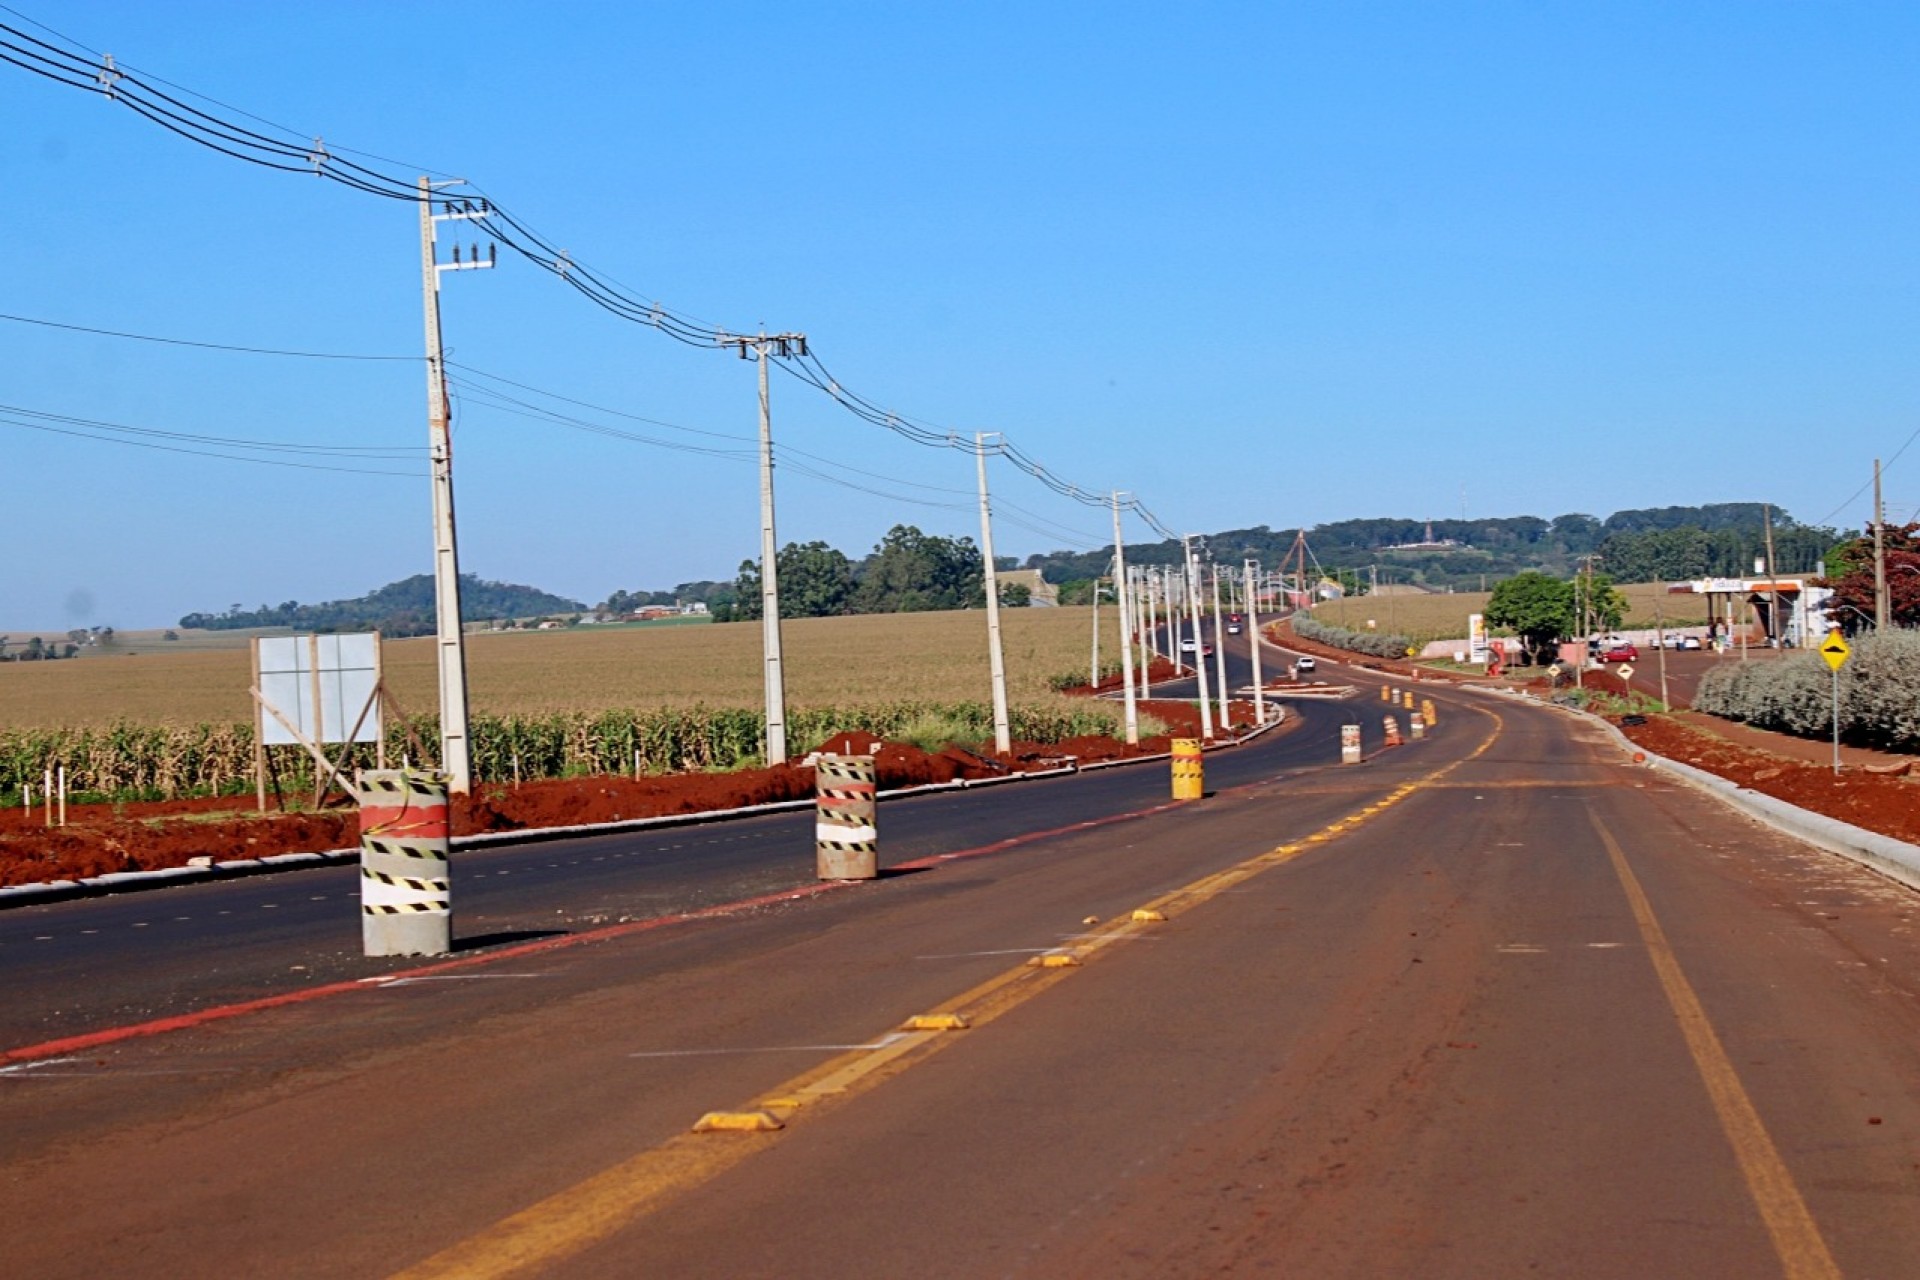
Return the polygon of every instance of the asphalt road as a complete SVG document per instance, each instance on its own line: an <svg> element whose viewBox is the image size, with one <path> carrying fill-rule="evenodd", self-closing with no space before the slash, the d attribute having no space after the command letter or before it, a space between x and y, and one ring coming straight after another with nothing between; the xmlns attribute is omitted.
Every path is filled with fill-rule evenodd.
<svg viewBox="0 0 1920 1280"><path fill-rule="evenodd" d="M411 968L419 962L361 956L358 868L339 865L0 911L0 1033L0 1051L98 1029ZM814 820L810 810L729 822L460 851L454 858L456 943L463 953L694 910L812 884ZM888 802L882 815L882 868L1146 808L1167 799L1167 766L1151 763ZM1349 712L1307 707L1282 732L1207 756L1208 784L1230 786L1337 757L1338 726Z"/></svg>
<svg viewBox="0 0 1920 1280"><path fill-rule="evenodd" d="M12 1212L7 1271L15 1275L1090 1276L1909 1276L1920 1258L1920 958L1911 893L1749 824L1622 756L1583 723L1550 710L1431 690L1442 708L1434 735L1357 767L1279 761L1367 703L1324 708L1294 737L1208 758L1215 795L1171 810L927 864L870 885L494 958L112 1045L0 1074L0 1160ZM707 1112L785 1125L767 1132L689 1132ZM925 1014L960 1014L966 1029L902 1031ZM973 796L1029 803L1048 783Z"/></svg>

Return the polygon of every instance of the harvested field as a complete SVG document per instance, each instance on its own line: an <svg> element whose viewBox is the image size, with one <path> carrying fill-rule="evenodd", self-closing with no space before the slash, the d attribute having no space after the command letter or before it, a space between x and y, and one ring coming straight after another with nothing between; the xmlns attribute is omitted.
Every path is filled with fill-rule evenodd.
<svg viewBox="0 0 1920 1280"><path fill-rule="evenodd" d="M524 715L548 712L662 707L759 708L762 703L761 627L749 622L677 627L577 628L546 632L470 633L467 645L471 709L477 714ZM784 665L790 706L851 706L909 700L971 702L988 696L986 624L984 610L789 620L783 627ZM14 728L144 723L246 723L251 717L248 653L244 644L231 648L197 648L46 662L0 664L0 724ZM1010 697L1018 702L1054 703L1049 677L1086 669L1091 620L1088 607L1004 610L1001 615ZM434 643L429 637L389 641L384 647L388 683L409 712L432 712L436 698ZM1101 619L1103 638L1117 633L1112 606Z"/></svg>
<svg viewBox="0 0 1920 1280"><path fill-rule="evenodd" d="M1321 622L1363 631L1371 618L1379 631L1403 633L1416 642L1466 637L1468 615L1483 612L1491 593L1464 592L1449 594L1396 594L1331 601L1316 606L1312 614ZM1704 599L1688 595L1665 595L1654 584L1616 584L1629 601L1626 628L1654 627L1657 605L1667 626L1698 626L1707 623Z"/></svg>

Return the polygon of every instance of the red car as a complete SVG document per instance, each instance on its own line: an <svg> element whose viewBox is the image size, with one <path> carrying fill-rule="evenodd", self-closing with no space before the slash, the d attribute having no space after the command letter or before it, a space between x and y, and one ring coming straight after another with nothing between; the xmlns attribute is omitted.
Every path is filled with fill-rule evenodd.
<svg viewBox="0 0 1920 1280"><path fill-rule="evenodd" d="M1609 647L1601 654L1601 661L1605 663L1613 663L1626 662L1638 660L1640 655L1636 647L1630 643L1619 643Z"/></svg>

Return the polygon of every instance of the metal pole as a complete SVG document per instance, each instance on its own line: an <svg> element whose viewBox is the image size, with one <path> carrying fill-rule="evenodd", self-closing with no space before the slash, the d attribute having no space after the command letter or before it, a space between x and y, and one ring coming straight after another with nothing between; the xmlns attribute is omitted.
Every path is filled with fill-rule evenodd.
<svg viewBox="0 0 1920 1280"><path fill-rule="evenodd" d="M450 793L464 796L472 790L467 697L455 529L449 418L440 326L435 228L432 207L432 184L424 175L418 180L421 230L433 521L436 636L442 766Z"/></svg>
<svg viewBox="0 0 1920 1280"><path fill-rule="evenodd" d="M1120 514L1119 491L1112 493L1112 506L1115 540L1115 580L1118 587L1120 644L1122 657L1125 741L1130 744L1138 743L1137 703L1134 683L1133 642L1132 633L1133 613L1130 607L1132 584L1125 566Z"/></svg>
<svg viewBox="0 0 1920 1280"><path fill-rule="evenodd" d="M1884 537L1884 509L1882 501L1880 460L1876 459L1874 466L1874 538L1873 545L1874 559L1875 623L1876 631L1886 631L1890 618L1890 595L1886 571L1886 561Z"/></svg>
<svg viewBox="0 0 1920 1280"><path fill-rule="evenodd" d="M1658 647L1661 697L1662 709L1671 711L1671 704L1669 699L1666 649L1664 634L1663 607L1662 603L1665 592L1664 578L1656 581L1656 640Z"/></svg>
<svg viewBox="0 0 1920 1280"><path fill-rule="evenodd" d="M1261 635L1258 610L1260 600L1254 584L1258 568L1257 563L1249 559L1246 563L1248 590L1248 604L1246 616L1257 724L1262 725L1266 724L1266 713L1261 662Z"/></svg>
<svg viewBox="0 0 1920 1280"><path fill-rule="evenodd" d="M760 449L761 560L765 712L766 724L766 761L769 766L785 763L788 757L784 716L784 681L782 659L781 627L777 583L777 555L768 373L768 348L764 333L756 345L758 372Z"/></svg>
<svg viewBox="0 0 1920 1280"><path fill-rule="evenodd" d="M1230 728L1230 701L1225 659L1226 653L1225 635L1220 593L1220 570L1218 565L1210 565L1212 584L1212 606L1215 641L1215 655L1218 684L1216 695L1218 702L1220 727L1224 730Z"/></svg>
<svg viewBox="0 0 1920 1280"><path fill-rule="evenodd" d="M1191 534L1182 538L1183 550L1186 560L1184 578L1189 617L1195 649L1195 669L1197 680L1198 702L1204 739L1211 740L1215 735L1210 703L1205 661L1201 643L1201 625L1197 576L1197 562L1191 550Z"/></svg>
<svg viewBox="0 0 1920 1280"><path fill-rule="evenodd" d="M996 566L994 562L989 495L987 483L985 433L976 433L976 451L984 565L984 580L988 625L995 740L997 752L1007 754L1011 749L1011 742L1000 624Z"/></svg>
<svg viewBox="0 0 1920 1280"><path fill-rule="evenodd" d="M1841 771L1840 738L1840 718L1839 667L1832 667L1833 772L1837 777Z"/></svg>

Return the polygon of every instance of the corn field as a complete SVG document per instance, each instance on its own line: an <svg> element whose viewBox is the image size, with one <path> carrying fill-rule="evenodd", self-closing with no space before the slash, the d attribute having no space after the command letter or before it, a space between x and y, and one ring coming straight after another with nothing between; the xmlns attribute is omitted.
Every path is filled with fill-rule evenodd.
<svg viewBox="0 0 1920 1280"><path fill-rule="evenodd" d="M470 723L473 771L478 783L638 772L656 774L753 766L761 761L765 717L758 711L694 707L472 716ZM69 795L114 800L153 800L251 792L254 731L249 724L170 725L121 723L104 726L0 730L0 803L18 805L26 786L38 793L48 769L64 766ZM992 738L992 709L984 702L904 702L847 708L808 708L789 711L787 736L796 754L808 751L839 731L861 731L904 741L906 731L936 718L955 726L971 744ZM1082 735L1116 733L1117 712L1106 704L1018 705L1010 711L1013 737L1047 744ZM384 732L388 764L437 765L438 718L390 718ZM313 789L315 766L303 749L279 746L268 748L273 774L284 789ZM376 754L370 743L348 751L344 770L373 766Z"/></svg>

